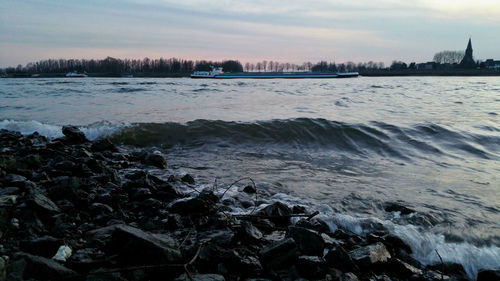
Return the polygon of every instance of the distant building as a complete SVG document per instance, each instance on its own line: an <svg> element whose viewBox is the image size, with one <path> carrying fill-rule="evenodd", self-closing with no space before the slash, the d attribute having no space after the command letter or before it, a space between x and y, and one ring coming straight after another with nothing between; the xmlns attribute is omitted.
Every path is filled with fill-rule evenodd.
<svg viewBox="0 0 500 281"><path fill-rule="evenodd" d="M431 70L436 69L437 63L435 62L428 62L424 63L420 63L416 65L417 70L418 69L425 70Z"/></svg>
<svg viewBox="0 0 500 281"><path fill-rule="evenodd" d="M468 43L465 53L465 54L459 65L459 67L464 68L474 68L476 67L476 63L473 58L473 51L470 37Z"/></svg>
<svg viewBox="0 0 500 281"><path fill-rule="evenodd" d="M484 63L485 67L488 69L500 69L500 60L487 59Z"/></svg>

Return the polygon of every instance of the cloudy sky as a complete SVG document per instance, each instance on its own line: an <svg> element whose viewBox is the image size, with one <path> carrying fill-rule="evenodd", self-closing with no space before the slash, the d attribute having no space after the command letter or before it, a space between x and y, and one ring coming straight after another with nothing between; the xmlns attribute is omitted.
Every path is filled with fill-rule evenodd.
<svg viewBox="0 0 500 281"><path fill-rule="evenodd" d="M387 64L394 60L423 62L431 60L435 53L444 50L464 50L471 35L476 59L500 58L500 0L494 0L272 0L84 0L0 0L0 67L11 66L49 58L103 58L107 56L122 58L144 58L175 57L189 59L238 59L243 62L270 60L296 63L323 60L341 62L383 61Z"/></svg>

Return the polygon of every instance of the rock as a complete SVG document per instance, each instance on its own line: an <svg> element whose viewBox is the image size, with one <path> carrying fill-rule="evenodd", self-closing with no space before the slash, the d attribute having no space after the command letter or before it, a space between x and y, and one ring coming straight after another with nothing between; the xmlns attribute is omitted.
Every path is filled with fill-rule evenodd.
<svg viewBox="0 0 500 281"><path fill-rule="evenodd" d="M218 200L217 196L214 195L213 192L208 191L204 191L196 197L185 200L185 199L177 201L171 204L169 208L171 212L175 213L184 214L193 214L208 213L209 211L214 205Z"/></svg>
<svg viewBox="0 0 500 281"><path fill-rule="evenodd" d="M306 255L317 256L323 256L323 252L325 245L323 238L317 232L304 228L291 226L293 227L289 227L289 231L288 236L294 239L298 246L298 247L302 254Z"/></svg>
<svg viewBox="0 0 500 281"><path fill-rule="evenodd" d="M265 247L261 249L259 253L261 258L261 262L265 267L272 268L279 268L288 265L296 260L299 256L299 251L295 242L292 238L287 238L283 240L272 244Z"/></svg>
<svg viewBox="0 0 500 281"><path fill-rule="evenodd" d="M161 153L156 151L155 153L148 153L144 159L143 163L147 165L149 165L154 166L158 168L163 169L167 168L167 162L163 155Z"/></svg>
<svg viewBox="0 0 500 281"><path fill-rule="evenodd" d="M242 221L240 231L239 229L238 235L239 239L240 239L244 242L252 243L256 243L260 242L263 237L263 233L249 222L247 221Z"/></svg>
<svg viewBox="0 0 500 281"><path fill-rule="evenodd" d="M384 245L381 242L374 244L356 249L350 252L349 254L354 262L359 266L364 268L373 266L378 263L382 262L386 262L391 256Z"/></svg>
<svg viewBox="0 0 500 281"><path fill-rule="evenodd" d="M306 212L306 208L303 206L298 205L294 205L292 209L292 213L295 214L305 214Z"/></svg>
<svg viewBox="0 0 500 281"><path fill-rule="evenodd" d="M291 209L286 205L280 202L276 202L272 204L267 206L258 212L257 214L263 216L268 216L270 221L274 223L279 226L288 226L290 222L290 217L292 213Z"/></svg>
<svg viewBox="0 0 500 281"><path fill-rule="evenodd" d="M350 272L346 273L343 273L341 277L340 281L359 281L359 279L354 273Z"/></svg>
<svg viewBox="0 0 500 281"><path fill-rule="evenodd" d="M243 192L251 194L253 194L257 192L256 188L252 185L248 185L244 187Z"/></svg>
<svg viewBox="0 0 500 281"><path fill-rule="evenodd" d="M99 139L93 142L91 146L92 151L98 152L107 151L118 152L118 150L114 144L108 139L110 138L101 138L103 139Z"/></svg>
<svg viewBox="0 0 500 281"><path fill-rule="evenodd" d="M442 272L443 274L455 277L466 280L469 279L464 268L461 264L448 262L443 263L445 264L438 263L433 265L429 265L427 268L438 271Z"/></svg>
<svg viewBox="0 0 500 281"><path fill-rule="evenodd" d="M300 275L301 276L308 279L315 279L315 280L324 278L326 274L326 263L324 259L316 256L299 256L297 261L295 265Z"/></svg>
<svg viewBox="0 0 500 281"><path fill-rule="evenodd" d="M394 275L404 279L408 279L411 276L416 274L418 275L422 275L422 270L419 269L407 263L396 258L391 258L388 262L386 268L387 272L389 272L394 273L390 276Z"/></svg>
<svg viewBox="0 0 500 281"><path fill-rule="evenodd" d="M119 260L126 265L148 265L172 263L181 263L182 256L175 242L167 236L165 235L160 236L151 234L130 226L122 225L118 225L113 233L112 240L114 249L119 255Z"/></svg>
<svg viewBox="0 0 500 281"><path fill-rule="evenodd" d="M30 188L29 193L28 200L37 210L52 213L56 213L60 212L60 210L56 204L54 202L44 195L43 195L41 190L37 188Z"/></svg>
<svg viewBox="0 0 500 281"><path fill-rule="evenodd" d="M495 270L491 270L481 269L483 270L479 270L477 277L477 281L500 281L500 269Z"/></svg>
<svg viewBox="0 0 500 281"><path fill-rule="evenodd" d="M11 263L9 266L7 280L28 280L31 278L38 280L70 280L79 276L76 272L61 265L55 261L46 258L25 253L16 253L13 258Z"/></svg>
<svg viewBox="0 0 500 281"><path fill-rule="evenodd" d="M122 225L123 224L114 224L116 225L111 225L104 227L88 231L85 235L85 236L90 243L94 246L99 247L103 247L107 245L109 245L112 240L112 236L116 228Z"/></svg>
<svg viewBox="0 0 500 281"><path fill-rule="evenodd" d="M191 274L191 278L185 273L173 280L176 281L188 281L192 280L201 281L225 281L225 279L222 275L216 274Z"/></svg>
<svg viewBox="0 0 500 281"><path fill-rule="evenodd" d="M390 202L385 205L384 210L387 212L400 212L401 215L407 215L415 212L415 211L402 205L398 203Z"/></svg>
<svg viewBox="0 0 500 281"><path fill-rule="evenodd" d="M190 174L188 174L184 175L181 179L181 181L189 184L195 184L195 180L194 179Z"/></svg>
<svg viewBox="0 0 500 281"><path fill-rule="evenodd" d="M49 258L53 256L56 252L61 244L62 244L62 240L55 238L51 236L45 236L29 240L24 240L20 242L20 249L24 252L26 252L34 255L41 256Z"/></svg>
<svg viewBox="0 0 500 281"><path fill-rule="evenodd" d="M63 126L62 131L62 133L66 136L66 140L73 144L77 144L81 143L88 142L88 141L84 133L79 129L75 126L67 125L68 126Z"/></svg>
<svg viewBox="0 0 500 281"><path fill-rule="evenodd" d="M228 273L239 276L243 276L258 275L262 270L262 265L256 257L252 256L246 256L242 257L237 251L234 250L224 251L220 257L220 259Z"/></svg>
<svg viewBox="0 0 500 281"><path fill-rule="evenodd" d="M54 256L53 255L52 259L60 262L64 262L70 257L72 253L72 249L69 247L65 245L61 246L60 246L58 250Z"/></svg>
<svg viewBox="0 0 500 281"><path fill-rule="evenodd" d="M357 271L357 267L345 249L340 246L338 246L334 248L328 251L329 252L325 255L325 259L328 265L331 267L343 270L344 271Z"/></svg>
<svg viewBox="0 0 500 281"><path fill-rule="evenodd" d="M4 281L6 277L6 273L7 261L2 257L0 257L0 281Z"/></svg>

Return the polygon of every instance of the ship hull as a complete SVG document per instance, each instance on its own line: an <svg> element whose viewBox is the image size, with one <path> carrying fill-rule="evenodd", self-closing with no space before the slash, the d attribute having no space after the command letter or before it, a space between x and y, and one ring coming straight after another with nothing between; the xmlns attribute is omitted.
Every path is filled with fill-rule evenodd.
<svg viewBox="0 0 500 281"><path fill-rule="evenodd" d="M244 72L239 73L225 73L212 76L205 76L191 75L191 78L200 78L223 79L318 79L341 78L349 78L356 77L359 75L357 72L343 73L325 73L303 72Z"/></svg>

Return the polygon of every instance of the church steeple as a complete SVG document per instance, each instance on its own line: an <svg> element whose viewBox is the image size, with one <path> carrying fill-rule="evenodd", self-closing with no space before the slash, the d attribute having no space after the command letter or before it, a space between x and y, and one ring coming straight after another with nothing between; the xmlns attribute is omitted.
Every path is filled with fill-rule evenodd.
<svg viewBox="0 0 500 281"><path fill-rule="evenodd" d="M468 44L466 50L465 49L465 54L461 62L460 61L460 66L464 68L473 68L477 65L476 64L473 58L473 51L472 47L471 38L469 38Z"/></svg>

